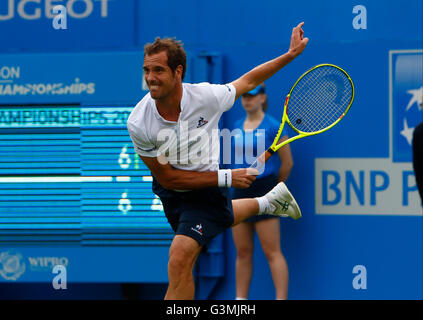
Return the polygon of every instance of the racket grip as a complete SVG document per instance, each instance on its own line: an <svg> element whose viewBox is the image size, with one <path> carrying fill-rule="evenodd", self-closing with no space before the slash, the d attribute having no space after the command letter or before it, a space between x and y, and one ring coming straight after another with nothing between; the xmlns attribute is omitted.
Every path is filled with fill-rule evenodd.
<svg viewBox="0 0 423 320"><path fill-rule="evenodd" d="M267 150L258 157L250 167L250 168L257 169L259 172L259 174L263 173L265 168L265 164L270 157L271 157L274 152L274 151L269 148L268 150Z"/></svg>

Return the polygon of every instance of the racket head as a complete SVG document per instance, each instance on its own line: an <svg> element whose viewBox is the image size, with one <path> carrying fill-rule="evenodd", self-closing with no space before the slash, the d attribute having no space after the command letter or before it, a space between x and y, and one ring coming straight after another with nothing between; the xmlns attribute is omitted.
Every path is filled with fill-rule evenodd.
<svg viewBox="0 0 423 320"><path fill-rule="evenodd" d="M352 104L354 97L354 86L352 80L346 71L335 65L331 64L320 64L310 69L301 76L293 86L289 94L285 103L284 117L292 129L302 136L317 134L325 131L331 128L341 120L349 110Z"/></svg>

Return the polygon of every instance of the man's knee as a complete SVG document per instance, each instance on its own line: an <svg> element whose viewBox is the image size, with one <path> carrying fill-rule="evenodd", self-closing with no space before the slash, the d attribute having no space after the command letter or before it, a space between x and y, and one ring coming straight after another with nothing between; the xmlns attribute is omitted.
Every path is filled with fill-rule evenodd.
<svg viewBox="0 0 423 320"><path fill-rule="evenodd" d="M169 271L169 273L174 274L178 274L180 275L188 273L192 271L191 263L188 263L188 259L192 257L187 257L183 254L179 254L177 250L175 253L169 257L168 267Z"/></svg>
<svg viewBox="0 0 423 320"><path fill-rule="evenodd" d="M182 238L177 236L172 243L169 253L169 260L168 267L170 273L183 274L190 274L194 266L196 260L201 250L201 248L196 241L188 237L184 236Z"/></svg>

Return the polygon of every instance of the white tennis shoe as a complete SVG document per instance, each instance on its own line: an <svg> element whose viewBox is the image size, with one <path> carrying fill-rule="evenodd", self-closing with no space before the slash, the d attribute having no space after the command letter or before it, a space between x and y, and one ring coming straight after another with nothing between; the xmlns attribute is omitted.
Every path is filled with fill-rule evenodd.
<svg viewBox="0 0 423 320"><path fill-rule="evenodd" d="M295 220L301 218L301 211L295 199L290 192L286 186L284 182L280 182L270 191L265 195L271 205L264 213L278 216L285 217L289 216Z"/></svg>

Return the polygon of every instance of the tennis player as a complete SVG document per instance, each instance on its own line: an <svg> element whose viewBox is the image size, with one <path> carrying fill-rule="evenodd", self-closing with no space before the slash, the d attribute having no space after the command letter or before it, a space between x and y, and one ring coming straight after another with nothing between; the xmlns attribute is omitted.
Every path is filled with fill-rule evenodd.
<svg viewBox="0 0 423 320"><path fill-rule="evenodd" d="M193 299L195 286L192 273L195 262L203 247L214 237L226 229L252 216L259 214L272 214L280 216L290 216L295 219L301 218L301 212L295 200L283 182L278 184L266 195L258 198L230 200L229 187L248 188L254 180L259 171L252 169L219 170L219 137L216 133L218 128L218 122L223 112L227 111L241 95L250 91L269 78L299 55L307 45L309 39L304 37L302 27L304 23L300 23L297 27L293 28L288 52L253 69L231 83L220 85L206 83L194 84L183 83L186 69L186 55L180 41L156 38L154 43L145 45L143 73L150 92L137 104L128 118L127 125L135 150L150 170L153 177L153 192L160 197L167 218L175 233L169 252L168 273L169 283L165 299Z"/></svg>

